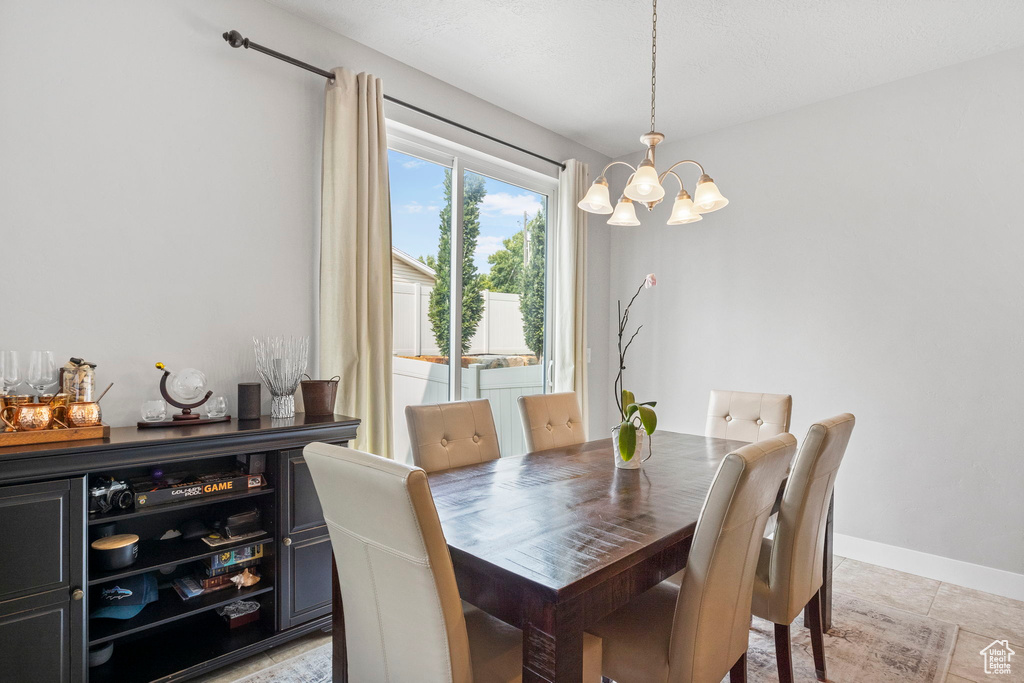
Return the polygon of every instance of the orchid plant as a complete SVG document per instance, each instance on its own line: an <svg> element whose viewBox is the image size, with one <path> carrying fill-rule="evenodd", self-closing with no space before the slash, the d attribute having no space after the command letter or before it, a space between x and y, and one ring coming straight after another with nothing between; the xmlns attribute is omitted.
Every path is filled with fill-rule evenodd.
<svg viewBox="0 0 1024 683"><path fill-rule="evenodd" d="M655 411L656 401L637 402L633 393L623 387L623 373L626 368L625 363L626 353L644 325L639 325L623 346L631 307L642 291L656 286L657 280L654 273L649 273L623 311L620 300L618 304L618 352L619 356L618 371L614 385L615 396L621 419L618 436L618 450L623 461L630 461L634 456L636 451L638 431L641 427L650 435L654 434L657 424L657 416ZM649 445L649 453L653 454L653 448Z"/></svg>

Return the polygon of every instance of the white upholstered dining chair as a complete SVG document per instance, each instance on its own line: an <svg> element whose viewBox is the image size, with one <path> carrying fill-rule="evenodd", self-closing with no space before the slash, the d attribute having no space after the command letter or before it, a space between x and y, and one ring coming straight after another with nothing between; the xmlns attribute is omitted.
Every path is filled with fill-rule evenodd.
<svg viewBox="0 0 1024 683"><path fill-rule="evenodd" d="M751 443L789 431L793 398L789 395L717 390L711 390L705 432L705 436L743 441Z"/></svg>
<svg viewBox="0 0 1024 683"><path fill-rule="evenodd" d="M323 510L335 556L344 608L349 680L364 682L386 681L428 683L501 683L522 682L522 632L461 601L449 552L424 470L344 447L313 443L303 449ZM584 639L584 672L587 682L600 680L600 640L591 636Z"/></svg>
<svg viewBox="0 0 1024 683"><path fill-rule="evenodd" d="M585 428L575 392L560 392L562 393L527 395L519 396L518 401L528 453L582 443L586 440Z"/></svg>
<svg viewBox="0 0 1024 683"><path fill-rule="evenodd" d="M847 413L812 424L796 457L784 490L774 537L762 539L760 557L755 578L752 607L753 614L775 623L775 640L780 682L787 683L794 680L790 647L790 625L806 606L816 673L819 680L827 680L821 619L821 589L823 582L824 539L828 511L838 470L844 456L855 422L854 415Z"/></svg>
<svg viewBox="0 0 1024 683"><path fill-rule="evenodd" d="M414 464L429 472L494 460L500 457L499 441L489 401L485 399L415 406L407 406L405 410Z"/></svg>
<svg viewBox="0 0 1024 683"><path fill-rule="evenodd" d="M618 683L718 683L728 672L733 683L745 681L750 611L755 572L764 528L797 445L792 434L784 434L739 448L724 458L709 490L697 522L685 571L679 587L664 581L587 630L602 639L603 659L602 674Z"/></svg>

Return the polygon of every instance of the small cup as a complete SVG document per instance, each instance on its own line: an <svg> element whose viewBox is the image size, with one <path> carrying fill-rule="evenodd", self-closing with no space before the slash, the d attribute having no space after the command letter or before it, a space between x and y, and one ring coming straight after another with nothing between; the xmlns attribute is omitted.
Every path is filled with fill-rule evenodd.
<svg viewBox="0 0 1024 683"><path fill-rule="evenodd" d="M227 413L227 402L225 397L221 396L214 396L206 404L208 418L217 418L224 417Z"/></svg>
<svg viewBox="0 0 1024 683"><path fill-rule="evenodd" d="M93 426L101 424L102 414L99 404L94 402L74 402L60 408L61 413L69 427L82 427Z"/></svg>
<svg viewBox="0 0 1024 683"><path fill-rule="evenodd" d="M0 418L12 431L31 431L49 429L54 422L54 412L50 405L29 403L20 405L8 405L0 411Z"/></svg>
<svg viewBox="0 0 1024 683"><path fill-rule="evenodd" d="M167 408L166 403L162 400L148 400L143 403L141 409L141 415L144 421L149 422L158 422L165 421L167 416Z"/></svg>

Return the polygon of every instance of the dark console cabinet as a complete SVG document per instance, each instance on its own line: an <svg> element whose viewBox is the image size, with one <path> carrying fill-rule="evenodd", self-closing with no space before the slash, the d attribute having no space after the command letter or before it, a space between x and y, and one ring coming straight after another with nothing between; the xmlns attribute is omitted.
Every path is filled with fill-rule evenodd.
<svg viewBox="0 0 1024 683"><path fill-rule="evenodd" d="M331 546L317 495L301 450L313 440L344 445L355 436L359 421L341 416L307 418L300 414L289 420L269 420L147 430L116 428L106 440L0 448L0 681L120 683L186 680L317 629L331 627ZM169 583L173 577L218 552L199 541L157 541L163 530L175 528L190 518L216 518L252 507L260 511L266 533L259 583L238 591L234 587L182 601ZM126 478L150 471L221 471L244 455L258 456L265 482L262 488L103 515L88 514L88 487L91 476L104 475ZM159 599L130 620L89 619L90 601L102 587L145 572L159 578ZM89 559L88 540L111 521L120 533L136 533L142 538L138 561L128 568L105 572ZM260 603L260 620L230 631L215 610L240 598ZM89 669L88 648L113 642L114 652L108 664Z"/></svg>

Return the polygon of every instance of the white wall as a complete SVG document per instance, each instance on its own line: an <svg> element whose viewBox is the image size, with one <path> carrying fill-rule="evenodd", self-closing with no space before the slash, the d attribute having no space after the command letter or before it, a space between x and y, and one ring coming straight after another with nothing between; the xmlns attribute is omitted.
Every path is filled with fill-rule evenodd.
<svg viewBox="0 0 1024 683"><path fill-rule="evenodd" d="M692 225L665 227L667 201L638 228L617 228L612 246L619 272L611 296L627 296L649 270L659 274L658 288L642 295L632 317L646 326L632 352L627 382L641 398L659 400L660 427L701 433L710 388L792 393L794 400L793 432L801 439L812 421L850 410L858 421L836 488L837 533L1019 574L1024 573L1024 464L1021 444L1024 422L1024 235L1020 200L1024 177L1024 51L1020 48L659 148L660 166L682 158L700 159L732 204ZM684 176L692 194L696 174Z"/></svg>
<svg viewBox="0 0 1024 683"><path fill-rule="evenodd" d="M205 370L215 391L227 395L234 410L236 382L255 380L250 337L259 334L315 334L323 79L254 52L228 48L220 34L234 28L258 42L325 67L344 65L383 77L386 92L557 159L575 156L596 165L606 158L370 49L263 2L120 0L95 3L43 0L29 3L4 2L0 19L0 247L4 288L0 306L0 348L53 350L61 360L75 354L97 362L99 383L117 383L104 402L106 420L115 425L134 423L141 400L156 395L158 359L174 369L192 365ZM550 173L550 166L402 110L389 108L388 116ZM601 274L607 265L607 234L598 229L592 239L595 270ZM591 329L603 333L608 327L599 290Z"/></svg>

